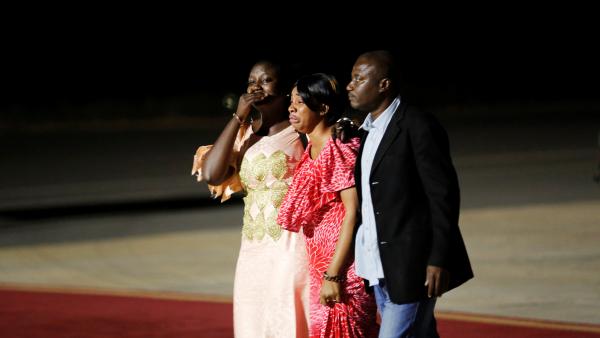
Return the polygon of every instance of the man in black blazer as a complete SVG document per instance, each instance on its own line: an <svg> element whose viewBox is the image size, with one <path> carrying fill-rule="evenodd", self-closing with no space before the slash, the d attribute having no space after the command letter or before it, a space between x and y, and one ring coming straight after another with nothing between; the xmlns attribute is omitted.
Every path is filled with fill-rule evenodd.
<svg viewBox="0 0 600 338"><path fill-rule="evenodd" d="M386 51L374 51L360 55L353 66L351 80L346 89L352 107L368 114L362 126L361 146L355 169L355 180L360 202L360 215L356 237L355 260L357 274L365 279L374 290L381 319L380 337L438 337L433 311L436 297L474 277L458 225L460 197L458 180L450 155L447 133L434 116L408 105L399 94L399 75L392 54Z"/></svg>

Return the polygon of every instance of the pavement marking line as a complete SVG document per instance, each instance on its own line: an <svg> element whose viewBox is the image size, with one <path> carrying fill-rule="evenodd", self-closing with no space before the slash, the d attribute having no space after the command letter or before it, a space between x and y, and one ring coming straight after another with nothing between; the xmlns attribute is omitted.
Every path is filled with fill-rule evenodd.
<svg viewBox="0 0 600 338"><path fill-rule="evenodd" d="M583 332L600 333L600 326L585 324L564 323L549 321L505 317L489 315L482 315L462 313L452 312L436 312L436 317L441 319L448 320L464 321L481 323L525 327L556 330L575 331Z"/></svg>

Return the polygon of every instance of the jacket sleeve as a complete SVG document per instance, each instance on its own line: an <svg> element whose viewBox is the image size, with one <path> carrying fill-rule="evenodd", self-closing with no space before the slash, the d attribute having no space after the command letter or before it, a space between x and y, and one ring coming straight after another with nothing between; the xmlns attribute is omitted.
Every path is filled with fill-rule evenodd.
<svg viewBox="0 0 600 338"><path fill-rule="evenodd" d="M447 268L452 236L452 232L457 230L460 199L457 175L451 159L447 133L433 115L426 113L411 114L409 121L409 126L410 139L414 152L417 169L429 206L432 228L432 246L427 264Z"/></svg>

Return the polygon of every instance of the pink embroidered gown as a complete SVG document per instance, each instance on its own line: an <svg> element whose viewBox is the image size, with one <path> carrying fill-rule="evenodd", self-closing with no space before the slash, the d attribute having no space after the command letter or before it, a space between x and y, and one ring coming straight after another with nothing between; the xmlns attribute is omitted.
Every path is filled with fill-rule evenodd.
<svg viewBox="0 0 600 338"><path fill-rule="evenodd" d="M244 211L241 244L235 272L234 289L234 334L236 338L271 338L308 337L309 305L309 288L308 265L304 234L283 230L276 221L279 209L293 176L294 171L302 155L303 149L298 133L290 126L275 135L260 137L253 134L249 128L240 131L235 143L231 164L239 173L239 177L235 175L222 186L215 187L209 186L212 192L218 195L223 194L223 200L228 199L232 192L243 188L247 194L244 200ZM206 145L197 151L197 158L201 158L208 149ZM201 164L195 163L193 171L201 168Z"/></svg>
<svg viewBox="0 0 600 338"><path fill-rule="evenodd" d="M363 280L355 274L353 258L348 261L343 273L346 279L342 284L342 303L337 303L332 307L320 305L319 298L323 274L327 269L333 256L345 213L345 209L340 197L340 191L354 186L354 165L360 141L356 138L345 144L330 138L316 159L311 159L310 154L311 143L307 147L297 168L285 199L279 211L278 222L286 229L298 232L302 226L306 239L306 246L309 257L310 283L310 337L376 337L378 333L378 325L376 321L376 305L373 296L366 293Z"/></svg>
<svg viewBox="0 0 600 338"><path fill-rule="evenodd" d="M294 128L290 126L282 131L272 136L259 137L252 135L241 145L243 157L239 172L242 183L247 195L244 199L244 210L241 245L236 269L234 285L234 329L235 337L306 337L308 328L308 271L304 235L284 230L276 222L279 208L287 191L303 149L300 139Z"/></svg>

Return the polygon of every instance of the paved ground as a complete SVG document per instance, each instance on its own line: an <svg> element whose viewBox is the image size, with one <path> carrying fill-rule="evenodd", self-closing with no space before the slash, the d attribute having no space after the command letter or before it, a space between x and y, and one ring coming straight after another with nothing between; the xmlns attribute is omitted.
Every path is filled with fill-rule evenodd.
<svg viewBox="0 0 600 338"><path fill-rule="evenodd" d="M238 201L225 206L207 199L206 189L187 175L194 148L215 138L213 129L188 130L120 133L35 134L24 140L21 136L4 135L0 179L0 284L51 287L78 287L125 291L179 292L230 297L240 234L241 205ZM600 324L600 186L591 179L598 155L595 145L599 123L597 118L583 121L487 125L460 123L448 123L463 194L461 226L477 278L440 299L438 309L443 310Z"/></svg>

